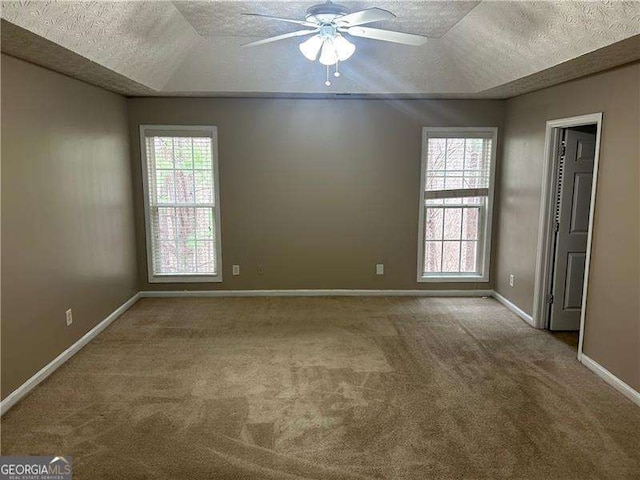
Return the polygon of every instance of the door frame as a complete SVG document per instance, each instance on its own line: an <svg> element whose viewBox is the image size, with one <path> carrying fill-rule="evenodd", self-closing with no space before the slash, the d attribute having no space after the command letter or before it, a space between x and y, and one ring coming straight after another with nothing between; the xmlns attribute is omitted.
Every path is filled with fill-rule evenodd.
<svg viewBox="0 0 640 480"><path fill-rule="evenodd" d="M554 197L556 189L556 171L560 138L560 129L595 124L597 129L588 228L586 257L580 323L578 358L582 357L585 319L593 233L593 229L602 127L604 116L601 112L590 114L547 121L546 124L540 217L539 221L534 291L533 320L536 328L544 329L547 325L548 311L546 296L551 282L551 263L553 256L553 217Z"/></svg>

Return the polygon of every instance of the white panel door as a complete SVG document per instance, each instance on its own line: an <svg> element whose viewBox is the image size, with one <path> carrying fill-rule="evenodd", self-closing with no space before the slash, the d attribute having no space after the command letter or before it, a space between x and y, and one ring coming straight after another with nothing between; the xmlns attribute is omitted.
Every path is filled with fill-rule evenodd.
<svg viewBox="0 0 640 480"><path fill-rule="evenodd" d="M595 152L596 134L567 129L564 136L564 154L559 163L559 185L556 201L556 225L555 262L552 285L549 329L554 330L579 330L582 299L593 172Z"/></svg>

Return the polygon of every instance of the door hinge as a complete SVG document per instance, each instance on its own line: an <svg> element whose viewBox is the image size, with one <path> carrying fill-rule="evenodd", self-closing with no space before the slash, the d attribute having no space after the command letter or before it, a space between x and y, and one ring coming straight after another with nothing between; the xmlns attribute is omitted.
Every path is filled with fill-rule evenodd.
<svg viewBox="0 0 640 480"><path fill-rule="evenodd" d="M560 145L560 156L565 156L566 152L566 142L563 140Z"/></svg>
<svg viewBox="0 0 640 480"><path fill-rule="evenodd" d="M559 230L559 222L554 222L553 229L554 233L557 233Z"/></svg>
<svg viewBox="0 0 640 480"><path fill-rule="evenodd" d="M549 304L553 304L554 300L554 298L553 294L548 294L547 297L547 303Z"/></svg>

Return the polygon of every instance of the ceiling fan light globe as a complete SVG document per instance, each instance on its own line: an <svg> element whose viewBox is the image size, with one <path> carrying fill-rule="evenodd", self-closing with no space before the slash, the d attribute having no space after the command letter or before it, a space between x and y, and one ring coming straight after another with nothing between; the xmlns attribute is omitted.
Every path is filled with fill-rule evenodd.
<svg viewBox="0 0 640 480"><path fill-rule="evenodd" d="M344 61L350 58L354 53L356 49L356 46L341 35L337 35L333 40L337 56L339 61Z"/></svg>
<svg viewBox="0 0 640 480"><path fill-rule="evenodd" d="M316 60L321 49L323 44L323 38L318 35L314 35L314 36L303 42L298 46L301 52L308 60L312 61Z"/></svg>
<svg viewBox="0 0 640 480"><path fill-rule="evenodd" d="M329 66L333 65L337 63L339 59L333 39L326 39L323 44L320 55L319 62L324 65Z"/></svg>

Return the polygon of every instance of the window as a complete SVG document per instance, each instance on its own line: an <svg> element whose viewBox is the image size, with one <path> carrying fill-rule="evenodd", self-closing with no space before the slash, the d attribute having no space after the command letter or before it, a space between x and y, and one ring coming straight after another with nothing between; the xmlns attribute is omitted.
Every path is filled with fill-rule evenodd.
<svg viewBox="0 0 640 480"><path fill-rule="evenodd" d="M497 128L424 128L423 133L423 154L421 176L419 252L418 259L418 281L488 281L493 182Z"/></svg>
<svg viewBox="0 0 640 480"><path fill-rule="evenodd" d="M222 282L221 268L220 217L217 159L217 136L215 127L193 126L157 126L141 125L140 132L142 155L149 282Z"/></svg>

